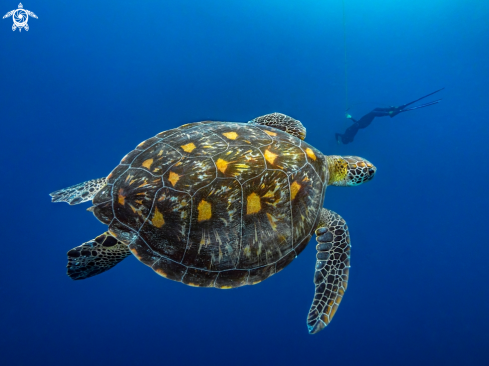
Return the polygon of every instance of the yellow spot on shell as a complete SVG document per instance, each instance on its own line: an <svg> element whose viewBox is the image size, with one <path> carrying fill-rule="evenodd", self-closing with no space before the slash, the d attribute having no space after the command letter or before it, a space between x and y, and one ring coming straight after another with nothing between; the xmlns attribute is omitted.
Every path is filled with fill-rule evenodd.
<svg viewBox="0 0 489 366"><path fill-rule="evenodd" d="M153 163L153 159L149 159L145 160L142 164L142 166L148 169L150 169L150 168Z"/></svg>
<svg viewBox="0 0 489 366"><path fill-rule="evenodd" d="M232 286L222 286L218 288L222 289L231 289L234 287Z"/></svg>
<svg viewBox="0 0 489 366"><path fill-rule="evenodd" d="M235 132L225 132L227 133L223 133L221 134L225 136L225 137L229 139L234 140L238 137L238 134Z"/></svg>
<svg viewBox="0 0 489 366"><path fill-rule="evenodd" d="M181 147L184 151L189 153L193 151L196 147L194 144L195 143L189 143L185 145L182 145Z"/></svg>
<svg viewBox="0 0 489 366"><path fill-rule="evenodd" d="M202 287L200 285L195 283L190 282L186 284L189 286L194 287Z"/></svg>
<svg viewBox="0 0 489 366"><path fill-rule="evenodd" d="M277 156L277 154L275 154L269 151L270 150L265 150L264 155L266 160L271 164L273 164Z"/></svg>
<svg viewBox="0 0 489 366"><path fill-rule="evenodd" d="M164 277L167 278L167 276L166 272L165 272L162 270L158 268L155 270L155 272Z"/></svg>
<svg viewBox="0 0 489 366"><path fill-rule="evenodd" d="M306 149L306 153L309 157L310 158L315 161L317 158L312 149L308 148Z"/></svg>
<svg viewBox="0 0 489 366"><path fill-rule="evenodd" d="M165 223L162 213L160 212L159 211L157 207L155 207L155 211L154 213L152 222L153 226L158 227L156 228L161 228Z"/></svg>
<svg viewBox="0 0 489 366"><path fill-rule="evenodd" d="M141 256L140 256L135 248L129 248L133 254L134 255L139 259L141 259Z"/></svg>
<svg viewBox="0 0 489 366"><path fill-rule="evenodd" d="M277 133L271 131L265 130L263 131L270 136L277 136Z"/></svg>
<svg viewBox="0 0 489 366"><path fill-rule="evenodd" d="M118 192L118 200L119 204L124 205L125 205L125 200L126 196L124 195L123 194L123 188L120 188Z"/></svg>
<svg viewBox="0 0 489 366"><path fill-rule="evenodd" d="M199 223L201 221L209 220L212 216L211 204L208 202L204 200L203 200L199 203L198 208L198 219Z"/></svg>
<svg viewBox="0 0 489 366"><path fill-rule="evenodd" d="M169 180L173 187L177 183L181 176L174 172L170 171L168 180Z"/></svg>
<svg viewBox="0 0 489 366"><path fill-rule="evenodd" d="M246 257L250 257L251 254L251 250L249 246L246 246L243 250L243 252Z"/></svg>
<svg viewBox="0 0 489 366"><path fill-rule="evenodd" d="M274 231L278 230L277 229L277 226L276 221L279 221L276 218L271 215L272 214L267 213L267 216L271 226Z"/></svg>
<svg viewBox="0 0 489 366"><path fill-rule="evenodd" d="M259 212L261 209L261 200L259 196L255 193L253 191L247 198L247 214L253 214Z"/></svg>
<svg viewBox="0 0 489 366"><path fill-rule="evenodd" d="M295 198L301 187L301 185L295 181L291 184L290 188L291 190L291 196L292 200L295 199Z"/></svg>
<svg viewBox="0 0 489 366"><path fill-rule="evenodd" d="M262 197L266 198L270 198L275 196L274 192L273 191L269 191Z"/></svg>
<svg viewBox="0 0 489 366"><path fill-rule="evenodd" d="M219 158L216 163L217 168L223 173L224 173L227 168L228 164L228 162L220 158Z"/></svg>

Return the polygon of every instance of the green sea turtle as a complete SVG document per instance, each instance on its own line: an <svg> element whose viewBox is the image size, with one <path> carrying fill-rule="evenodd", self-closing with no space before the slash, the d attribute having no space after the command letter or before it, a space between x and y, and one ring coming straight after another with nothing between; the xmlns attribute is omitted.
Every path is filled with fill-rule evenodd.
<svg viewBox="0 0 489 366"><path fill-rule="evenodd" d="M306 130L300 122L283 114L274 113L253 119L248 124L210 121L191 123L159 134L143 142L123 158L121 162L107 177L93 180L51 193L53 203L62 201L74 204L92 200L94 205L90 209L99 220L109 226L108 231L68 252L68 275L75 280L87 278L108 270L131 254L163 277L193 286L227 289L259 283L286 267L305 247L315 232L317 241L317 260L314 280L316 292L308 318L309 333L317 333L331 321L347 287L350 252L350 241L347 225L341 216L322 207L327 185L355 186L373 179L376 168L365 159L351 156L326 156L304 141Z"/></svg>

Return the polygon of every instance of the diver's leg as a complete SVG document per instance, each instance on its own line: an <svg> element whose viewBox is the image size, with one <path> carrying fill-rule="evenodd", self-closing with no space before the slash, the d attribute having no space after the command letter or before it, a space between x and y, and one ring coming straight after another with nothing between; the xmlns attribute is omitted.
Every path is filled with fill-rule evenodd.
<svg viewBox="0 0 489 366"><path fill-rule="evenodd" d="M361 118L358 122L359 128L365 128L369 126L375 117L379 117L388 115L387 113L380 111L376 111L374 108L374 110L368 113Z"/></svg>
<svg viewBox="0 0 489 366"><path fill-rule="evenodd" d="M390 107L386 108L376 108L370 113L374 113L377 116L384 116L389 114L395 107Z"/></svg>

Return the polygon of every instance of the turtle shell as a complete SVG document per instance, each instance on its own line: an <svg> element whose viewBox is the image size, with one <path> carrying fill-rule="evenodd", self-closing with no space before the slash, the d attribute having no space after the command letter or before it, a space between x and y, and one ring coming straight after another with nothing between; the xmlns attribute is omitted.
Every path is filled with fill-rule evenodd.
<svg viewBox="0 0 489 366"><path fill-rule="evenodd" d="M273 127L227 122L197 122L161 133L143 142L127 155L108 177L108 183L94 198L94 213L99 220L108 225L111 233L117 238L127 244L134 255L142 262L164 277L195 286L229 288L258 283L284 268L305 248L318 224L329 174L324 157L318 150L301 140Z"/></svg>

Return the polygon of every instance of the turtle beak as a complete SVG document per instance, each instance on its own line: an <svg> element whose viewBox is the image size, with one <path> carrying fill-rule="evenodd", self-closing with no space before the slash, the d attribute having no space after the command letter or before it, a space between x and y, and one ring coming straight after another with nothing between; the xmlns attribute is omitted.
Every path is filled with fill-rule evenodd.
<svg viewBox="0 0 489 366"><path fill-rule="evenodd" d="M367 173L365 182L368 181L372 180L374 177L377 169L373 164L369 163L367 163L368 173Z"/></svg>

